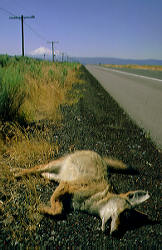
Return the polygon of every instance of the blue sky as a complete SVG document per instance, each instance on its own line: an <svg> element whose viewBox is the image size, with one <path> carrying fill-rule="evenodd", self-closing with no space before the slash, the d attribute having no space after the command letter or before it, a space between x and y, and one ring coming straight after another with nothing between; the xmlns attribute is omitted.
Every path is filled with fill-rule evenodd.
<svg viewBox="0 0 162 250"><path fill-rule="evenodd" d="M26 19L24 27L25 39L25 54L38 53L44 49L45 53L50 52L51 48L47 41L56 40L60 41L55 46L57 51L64 52L70 56L105 57L130 58L135 59L162 59L162 0L0 0L0 54L6 53L12 55L21 54L21 24L20 20L10 20L8 16L12 16L8 12L18 16L22 15L27 16L35 15L35 19Z"/></svg>

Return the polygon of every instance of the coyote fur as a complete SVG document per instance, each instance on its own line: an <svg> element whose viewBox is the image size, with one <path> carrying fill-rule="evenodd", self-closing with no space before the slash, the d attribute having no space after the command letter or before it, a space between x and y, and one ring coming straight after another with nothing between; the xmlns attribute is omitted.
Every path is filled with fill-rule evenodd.
<svg viewBox="0 0 162 250"><path fill-rule="evenodd" d="M134 191L129 191L128 193L120 194L116 194L110 182L109 173L109 168L122 169L128 169L126 165L121 161L105 157L102 158L100 155L93 151L86 151L76 151L58 159L50 162L47 164L36 166L30 169L15 170L15 177L26 176L24 175L39 173L45 178L59 182L59 184L50 198L51 206L43 206L40 208L40 212L51 215L57 215L62 213L63 209L63 197L67 194L71 194L71 205L74 210L79 210L98 215L102 221L102 231L104 231L106 222L111 218L112 219L111 224L110 234L117 230L120 223L120 215L124 210L133 208L137 205L145 201L150 197L148 192L142 190Z"/></svg>

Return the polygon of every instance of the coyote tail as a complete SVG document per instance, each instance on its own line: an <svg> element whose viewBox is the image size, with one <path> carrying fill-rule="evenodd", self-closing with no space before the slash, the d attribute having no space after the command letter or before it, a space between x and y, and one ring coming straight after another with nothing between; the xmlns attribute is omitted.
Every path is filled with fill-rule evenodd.
<svg viewBox="0 0 162 250"><path fill-rule="evenodd" d="M113 170L113 169L116 170L128 170L129 168L127 165L122 162L122 161L106 157L103 157L103 159L107 164L108 165L108 169Z"/></svg>

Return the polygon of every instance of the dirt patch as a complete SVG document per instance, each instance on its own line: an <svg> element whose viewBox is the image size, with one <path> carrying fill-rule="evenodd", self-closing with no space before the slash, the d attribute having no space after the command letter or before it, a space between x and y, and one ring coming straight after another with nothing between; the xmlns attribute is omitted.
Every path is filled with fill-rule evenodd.
<svg viewBox="0 0 162 250"><path fill-rule="evenodd" d="M120 234L115 237L109 236L110 225L109 221L106 226L106 233L102 233L101 228L101 222L99 218L84 213L69 211L66 215L59 219L43 216L40 222L36 227L35 233L29 236L27 230L23 239L19 242L13 241L8 230L1 229L0 244L0 248L9 248L13 247L17 249L26 247L38 249L78 249L160 249L161 242L160 229L160 169L162 161L161 155L149 138L146 137L143 131L134 124L125 113L113 99L83 67L83 72L82 79L87 83L75 85L72 91L82 93L79 102L70 106L66 105L61 107L63 118L61 126L57 127L45 121L46 127L48 126L49 135L51 143L57 141L59 146L58 157L68 152L80 149L88 149L93 150L102 155L110 155L122 160L129 165L134 167L139 173L135 175L112 174L112 181L114 184L117 192L125 192L140 189L148 190L151 198L140 206L139 210L147 214L148 216L139 214L134 211L124 213L121 218L122 222ZM56 186L56 183L47 183L47 186L42 185L37 188L43 202L47 202ZM20 210L18 216L25 216L25 212ZM23 187L19 186L22 191L22 203L23 201ZM44 124L40 124L40 129L43 129Z"/></svg>

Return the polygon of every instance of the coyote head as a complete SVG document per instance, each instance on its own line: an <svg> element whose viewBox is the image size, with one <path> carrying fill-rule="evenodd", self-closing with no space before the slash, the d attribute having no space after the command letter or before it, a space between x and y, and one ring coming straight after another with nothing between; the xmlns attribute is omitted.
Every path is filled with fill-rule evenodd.
<svg viewBox="0 0 162 250"><path fill-rule="evenodd" d="M128 202L130 206L130 207L127 208L133 208L138 205L142 203L147 200L150 196L149 197L148 191L138 190L136 191L131 191L125 194L124 193L125 198Z"/></svg>

